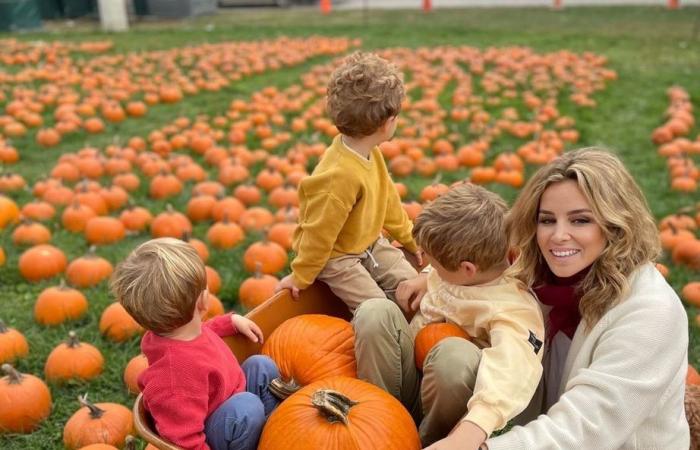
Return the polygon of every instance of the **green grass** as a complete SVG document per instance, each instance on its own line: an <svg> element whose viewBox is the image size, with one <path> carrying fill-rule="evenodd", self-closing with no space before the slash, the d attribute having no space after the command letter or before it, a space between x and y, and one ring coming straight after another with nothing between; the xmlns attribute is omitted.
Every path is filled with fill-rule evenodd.
<svg viewBox="0 0 700 450"><path fill-rule="evenodd" d="M46 32L11 36L26 40L46 39L76 40L113 39L116 52L165 48L229 40L267 39L278 36L304 36L316 34L361 38L364 48L433 46L437 45L504 46L528 46L540 52L567 49L578 52L589 51L605 55L620 77L595 97L599 107L589 110L565 111L576 117L582 146L602 145L618 152L645 192L657 219L698 201L699 197L670 192L665 164L648 137L660 123L668 102L665 91L673 83L686 87L698 107L700 62L699 54L700 38L692 36L694 23L700 11L697 7L670 12L662 8L611 7L607 8L571 8L557 12L544 9L500 9L438 10L426 15L419 11L334 12L330 17L321 17L316 10L303 8L280 11L233 9L216 16L165 24L139 23L127 34L100 34L88 23L69 30L59 23L49 26ZM104 285L84 291L90 303L89 314L79 321L48 329L35 324L31 313L36 296L44 288L55 284L55 280L32 284L24 282L15 266L21 250L12 246L9 230L0 233L0 242L8 254L8 262L0 271L0 318L24 332L31 345L30 356L16 363L21 371L41 375L47 354L74 328L82 339L99 347L107 362L104 374L92 382L51 386L54 402L52 415L37 432L27 435L0 436L0 449L60 449L63 425L78 406L76 396L89 390L91 399L132 405L133 398L127 394L121 379L124 364L138 352L138 338L123 344L115 344L100 336L97 326L102 309L113 300ZM21 172L30 183L47 173L61 152L75 151L86 144L103 147L117 135L124 140L133 135L142 135L182 115L193 116L198 113L221 114L233 98L244 98L267 85L287 86L298 81L298 76L316 64L330 60L318 57L300 66L245 79L217 93L203 93L172 106L152 107L146 119L129 120L96 137L79 134L63 142L57 149L41 150L28 139L15 141L24 159L10 170ZM228 308L237 308L237 286L246 275L240 266L243 245L231 252L213 251L209 264L217 268L225 281L221 296ZM87 247L83 238L58 229L53 240L72 259L83 254ZM122 244L100 248L97 253L116 263L147 236L130 237ZM674 266L670 282L678 290L689 280L698 278L698 273ZM691 324L690 359L695 364L700 363L700 331ZM412 179L407 181L414 196L427 181ZM511 201L516 196L516 190L499 188L495 189ZM180 207L187 201L187 193L173 201ZM202 238L207 225L199 225L194 234ZM495 151L513 151L504 144L496 147ZM30 198L25 192L17 197L22 203ZM688 307L689 316L693 319L698 311ZM145 205L163 205L146 200ZM247 244L256 239L248 236Z"/></svg>

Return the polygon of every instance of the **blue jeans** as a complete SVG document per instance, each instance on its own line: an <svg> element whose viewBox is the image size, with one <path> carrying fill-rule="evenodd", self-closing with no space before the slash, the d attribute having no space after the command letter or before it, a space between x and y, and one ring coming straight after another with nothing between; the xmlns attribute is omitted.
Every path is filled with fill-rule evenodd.
<svg viewBox="0 0 700 450"><path fill-rule="evenodd" d="M255 450L257 446L266 419L279 403L278 399L271 394L268 389L269 383L275 378L279 377L279 372L274 362L269 357L261 355L252 355L241 365L246 378L246 391L235 394L228 399L213 412L207 419L205 423L206 442L214 450Z"/></svg>

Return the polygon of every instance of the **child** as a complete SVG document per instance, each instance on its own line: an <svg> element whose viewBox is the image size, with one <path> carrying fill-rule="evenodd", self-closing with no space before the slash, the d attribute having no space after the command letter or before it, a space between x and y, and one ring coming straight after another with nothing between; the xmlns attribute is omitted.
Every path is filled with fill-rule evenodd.
<svg viewBox="0 0 700 450"><path fill-rule="evenodd" d="M414 277L416 273L401 251L393 247L380 233L385 229L409 251L416 254L417 248L411 234L412 224L402 207L399 195L388 173L379 145L393 137L404 91L400 74L393 65L373 54L356 53L346 59L343 65L332 74L328 87L327 110L339 132L310 176L302 180L298 190L300 201L299 224L292 240L296 256L291 264L292 273L281 280L276 290L290 289L294 297L317 279L322 281L354 311L366 299L394 297L393 293L400 281Z"/></svg>
<svg viewBox="0 0 700 450"><path fill-rule="evenodd" d="M427 291L420 302L420 309L411 321L410 327L414 334L429 323L449 321L463 328L471 337L471 342L461 339L447 339L432 350L426 359L421 389L424 418L420 425L420 434L425 446L453 432L437 448L452 442L464 449L477 449L493 431L504 427L506 423L527 406L537 387L542 372L540 351L544 334L542 314L535 298L515 281L502 273L507 267L508 242L504 222L507 206L499 196L479 186L467 183L456 186L425 207L416 220L413 233L430 267L427 278ZM402 290L397 294L402 305L407 306L408 296ZM416 292L415 286L406 292Z"/></svg>
<svg viewBox="0 0 700 450"><path fill-rule="evenodd" d="M117 268L112 281L113 292L130 315L147 330L141 341L141 347L150 365L138 379L146 408L153 417L157 431L164 438L185 449L255 449L266 418L277 405L277 401L267 389L269 381L279 376L275 363L265 356L255 355L246 360L241 367L221 337L242 333L253 342L262 342L262 332L254 322L237 314L222 315L203 323L201 317L208 307L208 294L205 267L194 248L182 241L170 238L150 240L136 248Z"/></svg>

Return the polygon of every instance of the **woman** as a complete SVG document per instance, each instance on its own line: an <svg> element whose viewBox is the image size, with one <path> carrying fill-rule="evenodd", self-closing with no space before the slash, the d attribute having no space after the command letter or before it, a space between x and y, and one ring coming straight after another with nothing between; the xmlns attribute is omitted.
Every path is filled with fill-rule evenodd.
<svg viewBox="0 0 700 450"><path fill-rule="evenodd" d="M641 191L620 161L610 153L594 149L582 149L564 155L539 170L528 182L510 212L511 237L520 254L508 272L533 289L542 305L547 331L543 382L528 408L516 421L527 424L486 441L481 447L491 450L514 449L689 449L689 432L684 410L684 398L688 340L687 317L678 297L652 263L660 251L657 228ZM452 435L430 446L431 450L461 448Z"/></svg>

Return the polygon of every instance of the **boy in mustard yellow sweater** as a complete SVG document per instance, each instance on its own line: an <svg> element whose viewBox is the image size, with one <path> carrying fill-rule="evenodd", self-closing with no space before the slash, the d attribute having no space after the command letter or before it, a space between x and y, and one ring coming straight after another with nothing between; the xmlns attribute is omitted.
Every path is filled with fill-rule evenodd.
<svg viewBox="0 0 700 450"><path fill-rule="evenodd" d="M504 427L508 421L526 408L538 385L542 371L542 344L544 333L542 314L536 299L515 280L506 275L508 244L504 221L507 205L498 195L478 186L467 183L454 187L426 207L417 218L413 233L429 265L426 287L425 277L403 283L398 292L399 302L406 308L411 294L426 289L418 311L410 323L410 328L414 335L427 324L435 322L451 322L463 328L471 337L471 342L463 339L449 338L435 347L425 359L421 391L423 418L419 428L423 445L429 445L442 438L433 448L477 449L493 431Z"/></svg>
<svg viewBox="0 0 700 450"><path fill-rule="evenodd" d="M401 204L399 195L390 177L378 145L392 138L404 95L403 84L398 69L374 54L354 53L332 74L328 87L327 110L340 134L335 137L311 175L302 180L298 190L300 202L299 223L293 238L293 249L296 255L291 264L292 273L281 280L276 289L290 289L294 297L317 279L323 282L354 311L365 300L373 298L393 298L398 282L415 277L416 272L400 250L393 247L381 234L383 228L410 252L417 253L417 247L412 235L412 224Z"/></svg>

